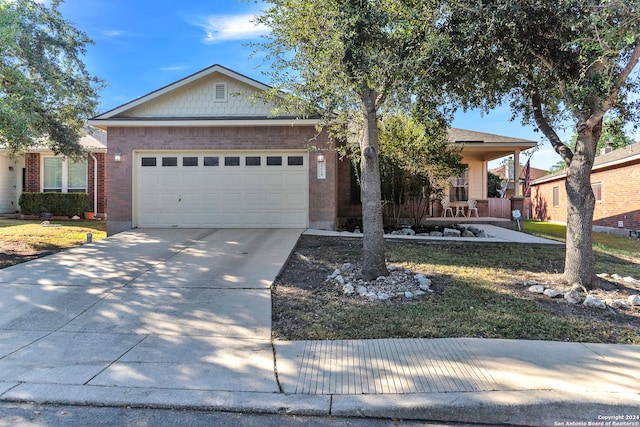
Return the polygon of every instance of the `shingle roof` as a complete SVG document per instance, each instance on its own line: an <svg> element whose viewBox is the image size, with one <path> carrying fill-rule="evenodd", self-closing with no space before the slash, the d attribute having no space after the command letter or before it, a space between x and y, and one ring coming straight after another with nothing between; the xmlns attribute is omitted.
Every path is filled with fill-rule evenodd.
<svg viewBox="0 0 640 427"><path fill-rule="evenodd" d="M456 128L450 128L448 131L448 137L450 142L464 142L487 143L531 143L536 144L535 141L528 140L481 132L467 130Z"/></svg>

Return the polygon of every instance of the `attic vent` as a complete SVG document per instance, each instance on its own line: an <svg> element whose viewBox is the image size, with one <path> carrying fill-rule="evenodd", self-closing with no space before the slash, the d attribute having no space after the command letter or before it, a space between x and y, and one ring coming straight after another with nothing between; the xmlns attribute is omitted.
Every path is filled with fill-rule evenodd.
<svg viewBox="0 0 640 427"><path fill-rule="evenodd" d="M227 87L226 83L216 83L215 86L214 100L220 102L228 101L227 100Z"/></svg>

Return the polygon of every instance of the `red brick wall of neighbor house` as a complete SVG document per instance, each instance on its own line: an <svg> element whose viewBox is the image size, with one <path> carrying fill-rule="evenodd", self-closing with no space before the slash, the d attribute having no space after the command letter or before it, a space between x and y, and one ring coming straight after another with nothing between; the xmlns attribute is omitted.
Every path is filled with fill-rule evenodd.
<svg viewBox="0 0 640 427"><path fill-rule="evenodd" d="M27 153L25 157L26 181L25 186L26 192L41 192L40 183L40 153Z"/></svg>
<svg viewBox="0 0 640 427"><path fill-rule="evenodd" d="M640 161L621 167L593 172L591 176L591 183L601 183L601 201L596 202L593 225L618 228L618 221L623 221L623 228L636 230L640 229ZM566 223L567 213L567 199L565 187L565 180L561 179L532 186L532 192L533 214L535 219L555 221ZM559 193L559 206L553 207L553 188L557 185Z"/></svg>
<svg viewBox="0 0 640 427"><path fill-rule="evenodd" d="M115 221L132 221L132 150L177 150L244 149L306 149L310 140L318 134L313 126L282 126L280 127L164 127L150 128L116 127L108 129L108 144L109 148L107 184L108 190L109 219ZM334 222L336 214L335 188L337 179L335 152L324 150L328 178L321 180L317 180L316 155L313 151L309 156L309 195L310 221L323 221ZM322 134L313 141L314 146L321 147L327 143L327 134ZM123 162L114 163L113 154L117 148L122 151Z"/></svg>

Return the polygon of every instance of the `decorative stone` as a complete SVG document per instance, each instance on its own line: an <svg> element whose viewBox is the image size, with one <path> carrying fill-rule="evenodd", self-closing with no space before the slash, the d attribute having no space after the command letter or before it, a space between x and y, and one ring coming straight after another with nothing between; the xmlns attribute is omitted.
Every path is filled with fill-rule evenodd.
<svg viewBox="0 0 640 427"><path fill-rule="evenodd" d="M639 281L633 278L634 277L626 276L628 277L624 277L622 280L627 283L636 283Z"/></svg>
<svg viewBox="0 0 640 427"><path fill-rule="evenodd" d="M343 286L343 293L349 295L353 294L356 291L351 283L348 283Z"/></svg>
<svg viewBox="0 0 640 427"><path fill-rule="evenodd" d="M463 236L461 237L476 237L476 236L472 231L468 230L464 230L461 235Z"/></svg>
<svg viewBox="0 0 640 427"><path fill-rule="evenodd" d="M491 237L484 231L480 231L476 236L476 237L481 238L486 238Z"/></svg>
<svg viewBox="0 0 640 427"><path fill-rule="evenodd" d="M600 273L602 274L597 274L596 276L602 279L608 279L612 277L607 273Z"/></svg>
<svg viewBox="0 0 640 427"><path fill-rule="evenodd" d="M421 290L416 290L414 293L415 296L418 297L426 294L425 293L425 292Z"/></svg>
<svg viewBox="0 0 640 427"><path fill-rule="evenodd" d="M397 269L398 268L394 265L390 264L391 265L387 265L387 270L390 272L396 271Z"/></svg>
<svg viewBox="0 0 640 427"><path fill-rule="evenodd" d="M389 295L387 293L381 292L377 294L377 298L380 300L387 300L389 299Z"/></svg>
<svg viewBox="0 0 640 427"><path fill-rule="evenodd" d="M561 294L559 291L552 289L549 288L544 290L543 294L551 298L555 298L561 295Z"/></svg>
<svg viewBox="0 0 640 427"><path fill-rule="evenodd" d="M340 275L339 275L335 277L334 277L333 281L334 280L340 285L344 285L345 283L344 277Z"/></svg>
<svg viewBox="0 0 640 427"><path fill-rule="evenodd" d="M610 307L618 309L627 309L629 308L629 304L628 304L622 300L618 299L605 299L605 304Z"/></svg>
<svg viewBox="0 0 640 427"><path fill-rule="evenodd" d="M607 308L605 302L601 300L591 296L587 296L582 304L588 307L603 309Z"/></svg>
<svg viewBox="0 0 640 427"><path fill-rule="evenodd" d="M357 292L359 296L363 296L367 294L368 290L365 286L359 285L358 287L357 285L356 292Z"/></svg>
<svg viewBox="0 0 640 427"><path fill-rule="evenodd" d="M542 284L540 282L535 280L531 280L531 281L524 282L524 286L531 286L538 285Z"/></svg>
<svg viewBox="0 0 640 427"><path fill-rule="evenodd" d="M405 297L411 299L415 296L414 295L412 292L408 291L407 290L404 294Z"/></svg>
<svg viewBox="0 0 640 427"><path fill-rule="evenodd" d="M482 231L482 230L479 229L473 226L471 226L466 229L470 231L475 235L476 235Z"/></svg>
<svg viewBox="0 0 640 427"><path fill-rule="evenodd" d="M367 292L365 295L365 297L372 299L377 299L378 297L377 293L373 292Z"/></svg>
<svg viewBox="0 0 640 427"><path fill-rule="evenodd" d="M433 231L429 233L429 236L436 237L443 237L443 233L439 231Z"/></svg>
<svg viewBox="0 0 640 427"><path fill-rule="evenodd" d="M346 262L348 263L344 263L341 268L341 272L350 272L353 270L354 266L353 264Z"/></svg>
<svg viewBox="0 0 640 427"><path fill-rule="evenodd" d="M431 280L427 278L424 274L416 274L414 277L417 282L418 282L420 289L425 291L429 289L431 285Z"/></svg>
<svg viewBox="0 0 640 427"><path fill-rule="evenodd" d="M611 274L611 278L613 278L615 280L620 280L624 279L619 275L617 274L613 274L612 276Z"/></svg>
<svg viewBox="0 0 640 427"><path fill-rule="evenodd" d="M582 302L582 298L581 294L578 290L572 289L572 290L564 294L564 298L568 302L572 304L578 304Z"/></svg>
<svg viewBox="0 0 640 427"><path fill-rule="evenodd" d="M629 304L632 306L640 306L640 295L632 295L628 297Z"/></svg>
<svg viewBox="0 0 640 427"><path fill-rule="evenodd" d="M448 228L443 229L443 233L444 237L459 237L462 235L461 234L460 230Z"/></svg>
<svg viewBox="0 0 640 427"><path fill-rule="evenodd" d="M341 270L339 269L335 269L333 273L330 275L328 277L329 280L333 279L338 276L341 275Z"/></svg>
<svg viewBox="0 0 640 427"><path fill-rule="evenodd" d="M528 288L528 291L533 293L542 294L543 294L545 289L543 285L533 285Z"/></svg>
<svg viewBox="0 0 640 427"><path fill-rule="evenodd" d="M415 231L413 229L409 228L404 228L401 230L401 234L404 235L411 235L411 236L415 235Z"/></svg>

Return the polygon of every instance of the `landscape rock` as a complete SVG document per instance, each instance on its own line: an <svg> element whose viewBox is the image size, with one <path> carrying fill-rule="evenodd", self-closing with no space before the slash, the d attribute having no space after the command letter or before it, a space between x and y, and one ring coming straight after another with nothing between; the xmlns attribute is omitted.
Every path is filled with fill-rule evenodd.
<svg viewBox="0 0 640 427"><path fill-rule="evenodd" d="M332 274L328 276L328 280L334 279L334 278L338 276L342 273L340 269L335 269L333 273Z"/></svg>
<svg viewBox="0 0 640 427"><path fill-rule="evenodd" d="M414 295L418 297L426 294L425 293L425 292L421 290L418 290L414 292Z"/></svg>
<svg viewBox="0 0 640 427"><path fill-rule="evenodd" d="M620 275L616 274L612 274L614 275L609 276L615 280L621 280L623 279Z"/></svg>
<svg viewBox="0 0 640 427"><path fill-rule="evenodd" d="M640 282L632 277L628 276L629 277L624 277L622 280L626 283L635 283L633 284Z"/></svg>
<svg viewBox="0 0 640 427"><path fill-rule="evenodd" d="M592 296L587 296L582 304L588 307L603 309L607 308L605 302Z"/></svg>
<svg viewBox="0 0 640 427"><path fill-rule="evenodd" d="M442 232L438 231L433 231L429 233L430 236L435 237L443 237L444 234Z"/></svg>
<svg viewBox="0 0 640 427"><path fill-rule="evenodd" d="M375 292L370 291L365 294L365 297L372 299L377 299L378 297L377 293Z"/></svg>
<svg viewBox="0 0 640 427"><path fill-rule="evenodd" d="M551 298L555 298L561 295L562 295L559 291L549 288L544 290L543 294Z"/></svg>
<svg viewBox="0 0 640 427"><path fill-rule="evenodd" d="M628 297L629 304L632 306L640 306L640 295L632 295Z"/></svg>
<svg viewBox="0 0 640 427"><path fill-rule="evenodd" d="M387 300L389 299L389 295L387 293L381 292L377 294L377 298L380 300Z"/></svg>
<svg viewBox="0 0 640 427"><path fill-rule="evenodd" d="M413 229L409 228L403 228L401 231L402 234L405 235L415 235L415 231Z"/></svg>
<svg viewBox="0 0 640 427"><path fill-rule="evenodd" d="M572 289L572 290L564 294L565 301L566 300L571 304L578 304L582 302L582 298L581 294L578 290L574 289Z"/></svg>
<svg viewBox="0 0 640 427"><path fill-rule="evenodd" d="M543 285L533 285L528 288L528 291L533 293L542 294L543 294L545 289Z"/></svg>
<svg viewBox="0 0 640 427"><path fill-rule="evenodd" d="M486 238L491 237L484 231L480 231L476 236L476 237L481 238Z"/></svg>
<svg viewBox="0 0 640 427"><path fill-rule="evenodd" d="M467 229L468 230L464 230L461 235L463 236L461 237L476 237L476 235L471 231Z"/></svg>
<svg viewBox="0 0 640 427"><path fill-rule="evenodd" d="M627 309L629 308L629 304L628 304L622 300L618 299L605 299L605 304L610 307L618 309Z"/></svg>
<svg viewBox="0 0 640 427"><path fill-rule="evenodd" d="M359 285L358 287L357 285L356 292L357 292L359 296L364 296L367 294L368 290L365 286Z"/></svg>
<svg viewBox="0 0 640 427"><path fill-rule="evenodd" d="M404 294L405 297L410 299L414 298L414 294L412 292L408 291L407 290Z"/></svg>
<svg viewBox="0 0 640 427"><path fill-rule="evenodd" d="M608 279L612 277L607 273L600 273L602 274L597 274L596 276L602 279Z"/></svg>
<svg viewBox="0 0 640 427"><path fill-rule="evenodd" d="M335 281L340 285L344 285L345 283L344 277L341 275L337 275L339 276L336 276L332 279Z"/></svg>
<svg viewBox="0 0 640 427"><path fill-rule="evenodd" d="M414 277L416 281L417 281L420 288L420 289L425 291L429 289L431 285L431 280L427 278L424 274L416 274Z"/></svg>
<svg viewBox="0 0 640 427"><path fill-rule="evenodd" d="M443 233L444 237L459 237L462 235L461 234L460 230L448 228L443 229Z"/></svg>
<svg viewBox="0 0 640 427"><path fill-rule="evenodd" d="M354 265L348 262L343 264L340 270L344 273L345 272L350 272L354 269Z"/></svg>
<svg viewBox="0 0 640 427"><path fill-rule="evenodd" d="M343 286L343 293L349 295L354 293L356 291L351 283L348 283Z"/></svg>
<svg viewBox="0 0 640 427"><path fill-rule="evenodd" d="M473 226L471 226L466 229L470 231L475 235L476 235L483 231Z"/></svg>

